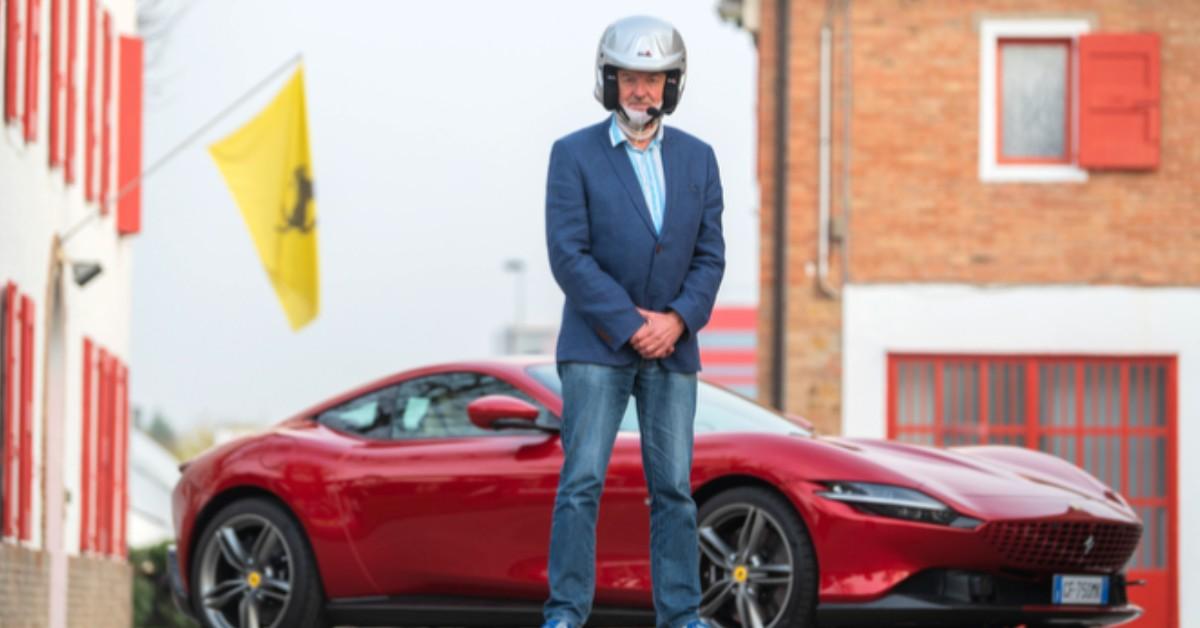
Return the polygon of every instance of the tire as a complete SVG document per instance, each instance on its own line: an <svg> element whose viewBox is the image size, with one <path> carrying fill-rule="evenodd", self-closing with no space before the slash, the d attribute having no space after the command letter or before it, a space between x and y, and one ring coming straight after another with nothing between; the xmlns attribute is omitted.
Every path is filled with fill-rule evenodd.
<svg viewBox="0 0 1200 628"><path fill-rule="evenodd" d="M203 626L210 628L245 628L257 624L258 628L324 627L323 594L315 561L302 530L285 509L272 500L257 497L236 501L223 507L206 526L195 546L190 568L191 602Z"/></svg>
<svg viewBox="0 0 1200 628"><path fill-rule="evenodd" d="M806 528L789 503L776 493L760 487L740 487L720 493L702 504L697 516L701 550L701 616L715 628L786 628L815 626L817 570L813 547ZM749 520L751 531L758 527L759 535L756 540L743 533Z"/></svg>

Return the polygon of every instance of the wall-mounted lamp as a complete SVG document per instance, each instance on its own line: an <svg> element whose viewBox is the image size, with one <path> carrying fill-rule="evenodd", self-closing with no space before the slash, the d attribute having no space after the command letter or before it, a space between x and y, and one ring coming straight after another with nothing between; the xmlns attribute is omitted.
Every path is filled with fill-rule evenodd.
<svg viewBox="0 0 1200 628"><path fill-rule="evenodd" d="M92 261L73 261L71 263L74 280L78 286L83 287L102 272L102 267L100 263Z"/></svg>

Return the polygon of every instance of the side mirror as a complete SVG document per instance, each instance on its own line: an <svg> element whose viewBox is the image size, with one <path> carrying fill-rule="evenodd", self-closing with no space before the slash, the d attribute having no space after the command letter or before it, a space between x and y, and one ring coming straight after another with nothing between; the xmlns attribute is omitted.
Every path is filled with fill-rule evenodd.
<svg viewBox="0 0 1200 628"><path fill-rule="evenodd" d="M488 395L475 400L467 406L467 411L470 421L479 428L490 430L494 430L510 428L533 429L541 429L536 424L536 420L540 414L539 409L526 401L505 395Z"/></svg>
<svg viewBox="0 0 1200 628"><path fill-rule="evenodd" d="M802 416L790 413L786 413L785 418L815 434L816 432L815 426L808 420Z"/></svg>

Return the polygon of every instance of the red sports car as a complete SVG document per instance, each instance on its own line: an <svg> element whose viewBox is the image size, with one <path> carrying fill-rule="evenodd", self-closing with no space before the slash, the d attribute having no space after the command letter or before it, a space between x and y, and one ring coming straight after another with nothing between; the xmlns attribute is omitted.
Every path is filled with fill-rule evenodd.
<svg viewBox="0 0 1200 628"><path fill-rule="evenodd" d="M562 456L558 435L559 385L554 362L542 359L443 364L390 376L299 414L264 433L219 446L187 464L172 497L177 543L170 556L176 602L207 626L396 625L538 626L547 589L547 554L552 508ZM1036 451L1007 447L972 447L943 450L879 440L815 436L807 426L712 384L700 384L692 481L700 526L702 614L713 626L726 628L863 625L1101 625L1129 620L1141 611L1127 600L1123 567L1138 543L1142 524L1123 498L1074 465ZM598 521L596 606L589 625L653 626L647 493L641 464L636 419L631 407L615 445Z"/></svg>

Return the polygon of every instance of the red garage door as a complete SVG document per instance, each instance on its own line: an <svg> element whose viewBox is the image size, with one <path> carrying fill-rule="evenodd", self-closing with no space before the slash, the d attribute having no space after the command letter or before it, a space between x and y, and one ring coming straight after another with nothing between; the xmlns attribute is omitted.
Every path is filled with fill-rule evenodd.
<svg viewBox="0 0 1200 628"><path fill-rule="evenodd" d="M939 446L994 443L1036 448L1071 461L1122 493L1136 509L1145 526L1141 543L1127 567L1129 579L1146 581L1144 586L1130 588L1130 598L1146 610L1142 619L1129 625L1150 628L1177 626L1177 500L1176 465L1177 365L1175 357L1003 356L892 354L888 361L888 437L903 441Z"/></svg>

